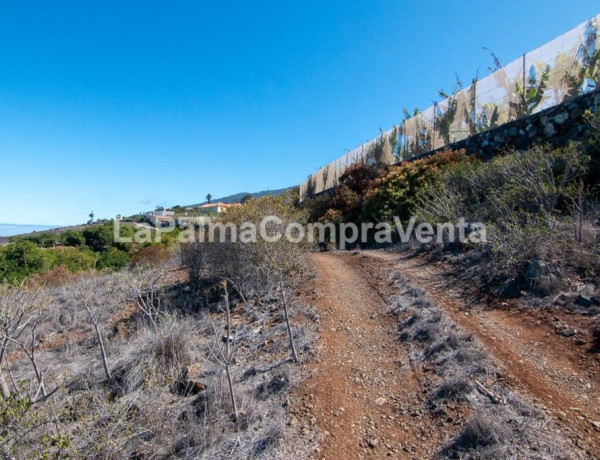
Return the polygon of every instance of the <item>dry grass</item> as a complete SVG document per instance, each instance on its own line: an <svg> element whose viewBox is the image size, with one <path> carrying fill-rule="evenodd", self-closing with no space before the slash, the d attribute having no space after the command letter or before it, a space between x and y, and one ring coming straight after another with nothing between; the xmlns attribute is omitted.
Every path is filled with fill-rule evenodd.
<svg viewBox="0 0 600 460"><path fill-rule="evenodd" d="M421 299L422 290L409 285L404 277L393 273L390 278L390 284L398 289L403 304L399 310L399 338L408 345L412 364L433 367L432 384L427 385L429 408L434 416L444 416L448 412L444 408L449 404L466 406L476 414L464 422L461 431L437 451L437 458L487 459L536 458L562 458L570 452L565 436L553 422L542 413L534 409L532 405L508 390L497 378L497 370L486 350L470 335L462 331L428 299ZM480 390L481 381L489 393ZM396 295L392 301L392 305L399 303ZM411 297L412 303L406 302Z"/></svg>
<svg viewBox="0 0 600 460"><path fill-rule="evenodd" d="M47 314L39 328L39 350L36 355L49 389L57 389L46 399L31 406L25 395L34 373L27 361L15 355L9 371L23 397L0 402L0 448L3 456L15 458L36 458L42 452L49 457L104 458L273 458L308 457L316 445L314 439L304 437L287 426L287 417L283 406L289 389L304 378L299 368L288 360L288 340L277 302L267 289L242 303L235 302L231 320L239 332L236 356L231 371L240 413L239 421L233 422L225 375L209 360L208 346L213 339L212 323L219 324L221 314L209 304L220 298L198 300L199 291L160 283L163 306L152 321L146 314L122 314L134 305L127 279L132 273L73 278L64 284L45 286L44 293L49 300ZM112 379L105 378L98 350L98 339L79 303L79 294L84 295L101 313L100 329L103 335ZM302 327L294 327L295 340L301 353L309 353L315 336L309 320L315 315L307 306L295 305L291 314L307 318ZM138 268L136 276L156 268ZM200 304L210 308L191 307Z"/></svg>

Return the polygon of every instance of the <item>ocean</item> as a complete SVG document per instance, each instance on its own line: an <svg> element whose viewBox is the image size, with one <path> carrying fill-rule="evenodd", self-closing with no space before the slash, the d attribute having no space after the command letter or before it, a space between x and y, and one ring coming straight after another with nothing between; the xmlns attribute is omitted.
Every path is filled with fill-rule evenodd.
<svg viewBox="0 0 600 460"><path fill-rule="evenodd" d="M52 229L57 227L55 226L32 225L12 224L0 223L0 237L7 237L22 234L34 232L38 232Z"/></svg>

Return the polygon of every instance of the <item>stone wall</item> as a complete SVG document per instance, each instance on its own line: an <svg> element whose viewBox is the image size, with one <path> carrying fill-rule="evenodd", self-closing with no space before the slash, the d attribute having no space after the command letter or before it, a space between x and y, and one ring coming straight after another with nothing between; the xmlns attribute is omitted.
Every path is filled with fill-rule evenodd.
<svg viewBox="0 0 600 460"><path fill-rule="evenodd" d="M476 153L484 157L492 157L496 152L511 148L522 150L528 148L533 144L547 142L554 145L562 145L571 140L582 140L586 130L586 125L583 115L588 109L594 112L600 107L600 90L596 90L529 116L504 124L498 127L446 146L423 155L428 156L438 151L450 149L454 150L463 149L469 154Z"/></svg>

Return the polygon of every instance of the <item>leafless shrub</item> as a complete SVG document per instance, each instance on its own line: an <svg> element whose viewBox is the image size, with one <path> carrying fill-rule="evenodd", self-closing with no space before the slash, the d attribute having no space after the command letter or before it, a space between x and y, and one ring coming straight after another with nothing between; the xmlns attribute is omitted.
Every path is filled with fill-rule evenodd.
<svg viewBox="0 0 600 460"><path fill-rule="evenodd" d="M121 281L123 285L123 289L131 300L137 305L139 311L146 320L156 329L161 316L166 312L166 305L167 301L164 292L164 288L161 284L166 272L166 267L162 265L150 267L143 265L123 274Z"/></svg>
<svg viewBox="0 0 600 460"><path fill-rule="evenodd" d="M237 329L232 329L230 311L228 288L227 282L223 281L223 300L221 308L224 315L224 322L218 330L213 323L214 339L214 343L209 348L209 353L214 362L222 366L226 374L231 403L231 407L233 412L233 418L236 423L239 419L239 414L235 394L231 372L231 366L234 362L234 358L237 345ZM224 341L224 345L220 344Z"/></svg>
<svg viewBox="0 0 600 460"><path fill-rule="evenodd" d="M463 378L450 378L442 381L436 388L429 402L433 402L441 400L452 400L458 402L467 401L468 395L473 391L473 386L470 382Z"/></svg>
<svg viewBox="0 0 600 460"><path fill-rule="evenodd" d="M256 247L244 243L226 242L216 242L212 243L191 243L182 247L181 252L182 261L188 272L190 280L194 286L201 286L204 280L226 279L246 304L249 298L261 291L265 283L265 274L259 269L261 261Z"/></svg>
<svg viewBox="0 0 600 460"><path fill-rule="evenodd" d="M397 271L394 271L390 273L388 280L390 285L396 286L397 287L401 287L407 284L409 282L406 278L401 272Z"/></svg>
<svg viewBox="0 0 600 460"><path fill-rule="evenodd" d="M475 377L483 375L488 376L496 376L496 369L494 365L487 354L474 345L466 345L464 341L458 346L455 351L438 362L440 375L463 375L471 377Z"/></svg>
<svg viewBox="0 0 600 460"><path fill-rule="evenodd" d="M391 311L395 314L399 315L403 313L412 303L413 298L402 295L392 295L388 300L388 304Z"/></svg>
<svg viewBox="0 0 600 460"><path fill-rule="evenodd" d="M457 349L461 344L461 339L456 333L451 333L444 338L433 343L426 347L424 351L424 357L429 360L435 357L440 355L441 353Z"/></svg>
<svg viewBox="0 0 600 460"><path fill-rule="evenodd" d="M105 374L106 380L111 380L110 368L105 344L103 328L106 320L109 315L117 311L117 307L122 306L123 295L119 288L116 277L108 275L101 276L93 272L90 272L72 279L70 283L64 285L63 288L64 295L74 304L86 312L89 320L94 329Z"/></svg>
<svg viewBox="0 0 600 460"><path fill-rule="evenodd" d="M424 296L425 295L425 291L421 288L417 286L409 285L405 291L403 293L404 295L408 295L415 298L420 298Z"/></svg>
<svg viewBox="0 0 600 460"><path fill-rule="evenodd" d="M31 401L37 401L40 396L45 398L48 394L44 381L44 376L48 371L41 368L37 359L36 351L39 345L38 328L44 321L47 315L48 301L39 287L26 286L16 287L2 283L0 287L0 388L5 399L10 398L12 393L7 383L6 372L10 377L16 398L22 397L22 392L11 372L8 356L9 351L24 354L30 363L34 374L34 378L30 382L27 394Z"/></svg>
<svg viewBox="0 0 600 460"><path fill-rule="evenodd" d="M416 297L413 303L413 306L424 308L430 308L432 304L430 300L423 296L418 296L420 297Z"/></svg>
<svg viewBox="0 0 600 460"><path fill-rule="evenodd" d="M494 420L483 414L477 414L467 422L463 430L454 442L452 447L458 452L463 451L476 450L496 445L507 439L507 433L505 429Z"/></svg>
<svg viewBox="0 0 600 460"><path fill-rule="evenodd" d="M440 333L440 326L433 322L427 322L414 328L413 334L412 336L414 340L422 342L433 342L439 339Z"/></svg>

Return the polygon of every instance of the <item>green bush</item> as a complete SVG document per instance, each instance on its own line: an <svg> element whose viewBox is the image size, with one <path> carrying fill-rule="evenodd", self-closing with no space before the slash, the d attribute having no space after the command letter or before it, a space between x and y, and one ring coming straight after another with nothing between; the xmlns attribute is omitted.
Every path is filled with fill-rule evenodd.
<svg viewBox="0 0 600 460"><path fill-rule="evenodd" d="M60 234L59 240L62 245L76 247L84 246L86 244L86 240L83 235L82 231L77 231L69 230Z"/></svg>
<svg viewBox="0 0 600 460"><path fill-rule="evenodd" d="M38 273L50 269L52 265L51 260L46 251L40 248L34 243L30 241L18 241L0 249L0 280L4 281L17 282L21 281L31 274Z"/></svg>
<svg viewBox="0 0 600 460"><path fill-rule="evenodd" d="M397 216L402 220L408 220L414 211L415 203L415 198L420 190L442 173L444 169L454 164L473 164L477 162L477 157L467 157L463 151L444 151L419 160L405 162L398 166L393 166L384 171L371 183L367 192L362 214L365 221L376 221L393 222L393 217Z"/></svg>
<svg viewBox="0 0 600 460"><path fill-rule="evenodd" d="M111 248L107 251L103 252L99 254L97 262L97 269L110 269L114 270L123 268L129 265L131 259L130 255L126 252L115 248Z"/></svg>
<svg viewBox="0 0 600 460"><path fill-rule="evenodd" d="M111 224L97 225L86 228L82 230L82 234L85 239L85 244L96 253L107 249L113 245L114 241L112 222Z"/></svg>
<svg viewBox="0 0 600 460"><path fill-rule="evenodd" d="M63 266L72 272L84 271L94 268L96 261L96 255L90 250L86 248L56 248L58 249L48 250L48 257L51 261L52 267L59 266Z"/></svg>

